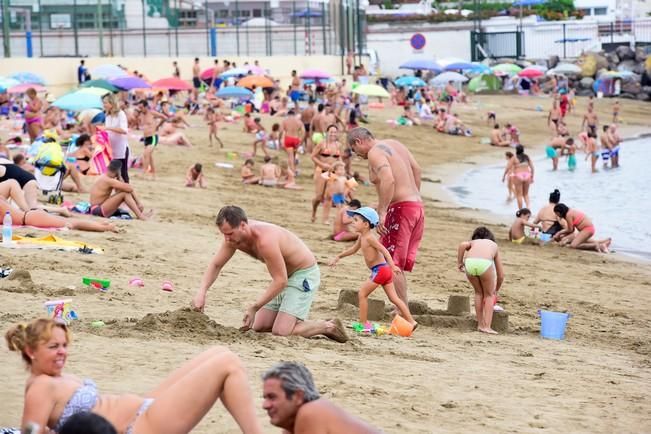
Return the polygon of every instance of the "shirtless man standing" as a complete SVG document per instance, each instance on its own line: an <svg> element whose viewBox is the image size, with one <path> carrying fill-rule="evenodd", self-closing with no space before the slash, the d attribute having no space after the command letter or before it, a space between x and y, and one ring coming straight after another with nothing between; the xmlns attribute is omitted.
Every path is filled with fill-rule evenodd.
<svg viewBox="0 0 651 434"><path fill-rule="evenodd" d="M295 114L294 109L290 109L287 117L281 122L280 137L280 142L287 153L288 159L288 166L291 171L295 173L296 169L295 165L296 159L296 153L302 142L305 134L303 124Z"/></svg>
<svg viewBox="0 0 651 434"><path fill-rule="evenodd" d="M293 70L291 74L292 78L291 85L290 97L294 104L297 111L299 108L298 102L301 96L300 84L300 80L297 75L297 71Z"/></svg>
<svg viewBox="0 0 651 434"><path fill-rule="evenodd" d="M308 105L301 113L301 121L303 124L305 132L304 140L303 144L305 147L306 152L311 153L312 149L311 134L311 124L316 112L314 105L315 101L313 97L308 100Z"/></svg>
<svg viewBox="0 0 651 434"><path fill-rule="evenodd" d="M592 134L596 137L597 135L598 117L594 110L592 106L588 106L588 110L583 119L581 128L583 129L587 126L588 127L584 130Z"/></svg>
<svg viewBox="0 0 651 434"><path fill-rule="evenodd" d="M152 215L152 211L143 214L144 207L140 202L135 193L133 186L119 180L122 161L114 160L109 163L106 173L100 176L93 185L90 192L90 213L93 215L107 218L113 215L118 208L124 203L129 207L140 220L146 220Z"/></svg>
<svg viewBox="0 0 651 434"><path fill-rule="evenodd" d="M167 117L159 113L149 109L149 104L147 100L141 100L139 104L138 117L139 124L142 129L144 137L144 148L142 165L144 174L146 178L148 172L152 175L152 179L155 179L155 167L153 157L153 149L158 146L159 140L157 133L158 128L167 120Z"/></svg>
<svg viewBox="0 0 651 434"><path fill-rule="evenodd" d="M312 118L311 122L310 131L312 132L311 139L313 146L320 144L325 138L325 130L329 124L324 120L325 114L325 106L320 103L317 107L317 112Z"/></svg>
<svg viewBox="0 0 651 434"><path fill-rule="evenodd" d="M412 271L424 230L424 209L420 194L421 178L421 169L411 153L403 144L395 140L377 141L370 131L361 127L348 131L348 144L357 155L368 160L370 180L376 186L379 202L377 209L379 216L378 232L382 235L380 241L391 254L396 265L403 271ZM394 278L396 291L402 300L407 303L407 284L405 273L395 273Z"/></svg>
<svg viewBox="0 0 651 434"><path fill-rule="evenodd" d="M339 342L346 342L348 338L340 321L307 320L312 303L320 284L320 272L314 255L299 237L288 230L270 223L248 220L244 210L236 206L225 206L219 211L216 222L219 229L224 237L224 241L212 259L203 276L200 287L192 302L193 309L200 311L204 310L208 289L216 280L223 267L234 255L237 249L266 264L272 280L263 293L245 311L242 330L252 329L257 332L271 332L275 335L285 336L296 335L307 337L322 335Z"/></svg>
<svg viewBox="0 0 651 434"><path fill-rule="evenodd" d="M284 434L332 434L336 433L357 434L379 434L380 431L372 427L365 422L351 415L331 402L321 397L310 372L304 365L293 362L280 362L263 374L263 409L267 412L271 424L282 429Z"/></svg>
<svg viewBox="0 0 651 434"><path fill-rule="evenodd" d="M198 91L201 86L201 81L200 74L201 72L200 67L199 58L195 58L192 70L193 91L192 92L193 101L196 103L198 99Z"/></svg>

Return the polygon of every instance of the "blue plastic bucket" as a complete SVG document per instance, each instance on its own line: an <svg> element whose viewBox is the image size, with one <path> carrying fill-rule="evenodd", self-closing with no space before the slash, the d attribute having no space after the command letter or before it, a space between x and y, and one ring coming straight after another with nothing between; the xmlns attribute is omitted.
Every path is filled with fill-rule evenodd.
<svg viewBox="0 0 651 434"><path fill-rule="evenodd" d="M543 310L539 310L539 314L541 318L541 329L540 333L543 338L559 340L565 339L564 338L567 322L571 314Z"/></svg>

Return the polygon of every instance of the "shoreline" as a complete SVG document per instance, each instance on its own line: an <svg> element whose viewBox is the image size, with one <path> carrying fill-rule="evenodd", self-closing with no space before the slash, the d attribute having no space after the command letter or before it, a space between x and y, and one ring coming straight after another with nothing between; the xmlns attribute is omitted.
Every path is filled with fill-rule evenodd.
<svg viewBox="0 0 651 434"><path fill-rule="evenodd" d="M459 161L431 165L423 172L421 193L430 201L436 202L438 206L456 211L463 217L476 218L489 224L508 225L512 222L512 218L508 218L504 215L496 213L488 209L470 207L459 202L454 193L450 191L451 186L455 185L472 169L467 166L481 167L491 165L498 165L501 160L494 157L492 151L470 156ZM623 137L622 142L636 140L651 136L651 129L638 126L628 126L621 129ZM647 265L651 262L651 256L645 256L617 250L611 253L612 257L621 261L637 263ZM540 143L529 147L537 152L546 145ZM500 151L512 150L512 147L491 147L491 150Z"/></svg>

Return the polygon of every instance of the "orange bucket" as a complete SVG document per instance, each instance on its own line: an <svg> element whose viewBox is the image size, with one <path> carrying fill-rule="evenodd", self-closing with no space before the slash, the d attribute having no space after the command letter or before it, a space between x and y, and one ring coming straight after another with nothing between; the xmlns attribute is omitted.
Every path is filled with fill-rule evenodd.
<svg viewBox="0 0 651 434"><path fill-rule="evenodd" d="M390 326L389 333L397 336L406 337L410 337L413 332L413 326L406 320L399 315L396 315Z"/></svg>

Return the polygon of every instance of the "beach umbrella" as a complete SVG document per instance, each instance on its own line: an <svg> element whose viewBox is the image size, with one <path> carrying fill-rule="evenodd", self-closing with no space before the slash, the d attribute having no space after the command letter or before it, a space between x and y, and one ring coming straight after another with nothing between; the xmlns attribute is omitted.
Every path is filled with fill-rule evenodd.
<svg viewBox="0 0 651 434"><path fill-rule="evenodd" d="M303 79L303 83L308 85L313 84L327 84L336 83L336 80L333 78L329 78L327 79Z"/></svg>
<svg viewBox="0 0 651 434"><path fill-rule="evenodd" d="M238 81L237 86L251 88L255 86L264 88L267 87L274 87L273 81L267 77L259 75L250 75L245 77Z"/></svg>
<svg viewBox="0 0 651 434"><path fill-rule="evenodd" d="M103 79L95 79L83 82L80 86L82 88L91 87L102 88L107 90L111 92L117 92L119 89L108 81Z"/></svg>
<svg viewBox="0 0 651 434"><path fill-rule="evenodd" d="M217 93L217 96L221 98L250 98L253 96L253 92L243 87L233 86L222 87Z"/></svg>
<svg viewBox="0 0 651 434"><path fill-rule="evenodd" d="M124 77L128 76L128 73L117 65L109 64L105 64L97 67L91 70L91 75L96 78L102 78L107 79L111 78Z"/></svg>
<svg viewBox="0 0 651 434"><path fill-rule="evenodd" d="M468 84L468 91L476 93L484 91L496 91L500 89L502 84L499 78L492 74L481 74L471 79Z"/></svg>
<svg viewBox="0 0 651 434"><path fill-rule="evenodd" d="M438 72L442 71L443 68L436 62L432 60L424 59L415 59L407 62L399 66L400 69L423 70L428 70Z"/></svg>
<svg viewBox="0 0 651 434"><path fill-rule="evenodd" d="M111 92L107 89L102 88L98 87L83 87L85 88L81 88L76 92L85 93L86 93L99 96L101 97Z"/></svg>
<svg viewBox="0 0 651 434"><path fill-rule="evenodd" d="M219 77L223 79L231 77L240 77L245 76L249 74L249 69L245 68L234 68L226 71L220 74Z"/></svg>
<svg viewBox="0 0 651 434"><path fill-rule="evenodd" d="M28 83L22 83L7 89L7 92L13 94L19 94L24 93L28 90L26 89L32 88L37 92L43 92L47 90L45 87L38 84Z"/></svg>
<svg viewBox="0 0 651 434"><path fill-rule="evenodd" d="M45 80L41 76L31 72L19 72L11 75L10 77L22 83L29 83L36 84L45 85Z"/></svg>
<svg viewBox="0 0 651 434"><path fill-rule="evenodd" d="M212 79L214 71L214 67L210 67L201 72L200 77L203 80L208 80Z"/></svg>
<svg viewBox="0 0 651 434"><path fill-rule="evenodd" d="M192 90L192 86L188 83L178 78L174 77L170 77L155 81L155 82L151 83L151 87L154 88L183 91L186 90Z"/></svg>
<svg viewBox="0 0 651 434"><path fill-rule="evenodd" d="M476 65L472 63L468 62L454 62L456 63L451 63L445 66L444 69L446 71L455 71L460 70L464 71L468 70L472 70L476 68Z"/></svg>
<svg viewBox="0 0 651 434"><path fill-rule="evenodd" d="M0 91L5 91L8 89L21 84L18 80L11 78L0 77Z"/></svg>
<svg viewBox="0 0 651 434"><path fill-rule="evenodd" d="M440 74L435 77L431 80L430 79L430 84L436 85L438 86L447 84L450 81L457 83L462 83L468 81L468 78L458 73L450 71L448 71Z"/></svg>
<svg viewBox="0 0 651 434"><path fill-rule="evenodd" d="M396 86L405 87L421 87L426 86L426 83L421 79L417 77L411 76L406 76L398 78L395 82L394 82Z"/></svg>
<svg viewBox="0 0 651 434"><path fill-rule="evenodd" d="M559 63L554 69L556 73L565 74L578 74L581 72L581 68L576 65L569 63Z"/></svg>
<svg viewBox="0 0 651 434"><path fill-rule="evenodd" d="M151 85L144 80L137 77L129 76L127 77L122 77L111 79L110 83L119 88L123 90L140 89L151 88Z"/></svg>
<svg viewBox="0 0 651 434"><path fill-rule="evenodd" d="M321 17L322 13L317 10L313 8L311 9L308 8L301 11L290 14L290 16L294 17L309 18Z"/></svg>
<svg viewBox="0 0 651 434"><path fill-rule="evenodd" d="M489 66L486 65L482 63L476 62L472 62L473 67L472 67L468 72L475 74L484 74L486 73L491 74L492 72Z"/></svg>
<svg viewBox="0 0 651 434"><path fill-rule="evenodd" d="M324 71L316 69L307 69L309 70L304 70L299 76L300 78L305 79L327 79L331 77L331 75Z"/></svg>
<svg viewBox="0 0 651 434"><path fill-rule="evenodd" d="M63 110L76 111L80 111L91 108L102 108L103 106L102 101L100 96L89 93L85 93L77 91L63 96L56 100L53 105Z"/></svg>
<svg viewBox="0 0 651 434"><path fill-rule="evenodd" d="M252 74L259 75L266 75L267 73L267 71L263 68L258 66L252 65L254 66L248 66L244 67L247 68Z"/></svg>
<svg viewBox="0 0 651 434"><path fill-rule="evenodd" d="M547 0L517 0L511 4L514 7L530 7L540 5L546 3Z"/></svg>
<svg viewBox="0 0 651 434"><path fill-rule="evenodd" d="M387 98L391 96L384 88L378 85L370 84L361 84L351 91L360 95L372 97L383 97Z"/></svg>
<svg viewBox="0 0 651 434"><path fill-rule="evenodd" d="M544 75L544 72L538 69L530 67L527 67L518 73L518 76L526 78L535 78Z"/></svg>
<svg viewBox="0 0 651 434"><path fill-rule="evenodd" d="M91 109L87 109L80 111L76 118L80 120L80 121L87 120L91 120L98 114L103 112L102 110L94 108L89 108Z"/></svg>
<svg viewBox="0 0 651 434"><path fill-rule="evenodd" d="M513 75L518 73L523 69L517 65L508 63L503 63L494 66L491 68L494 72L498 72Z"/></svg>

